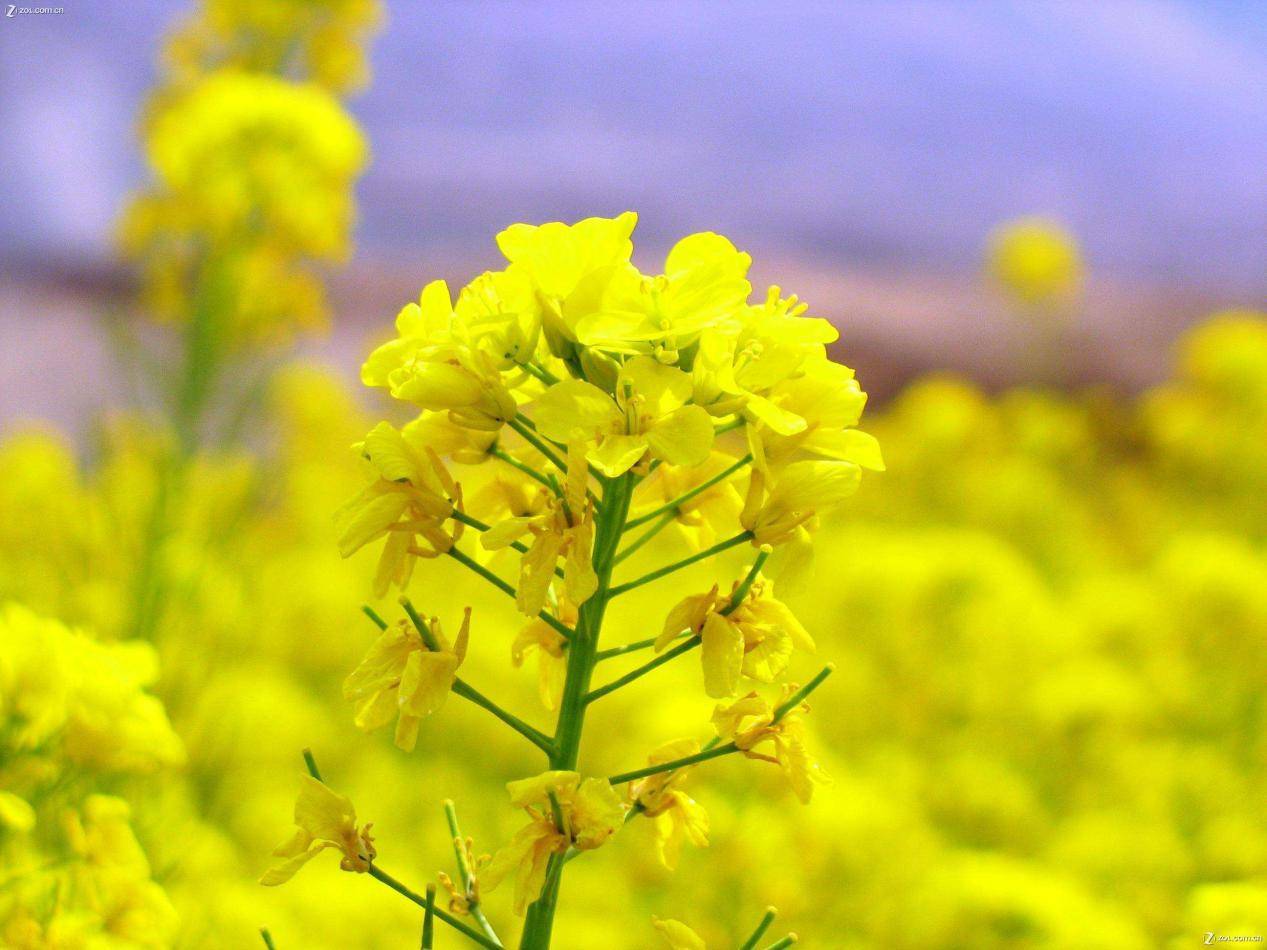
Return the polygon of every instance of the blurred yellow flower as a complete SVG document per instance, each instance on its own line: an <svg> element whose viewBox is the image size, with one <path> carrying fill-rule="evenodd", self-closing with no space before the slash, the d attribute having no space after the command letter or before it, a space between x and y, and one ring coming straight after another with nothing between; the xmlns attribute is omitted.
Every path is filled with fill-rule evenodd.
<svg viewBox="0 0 1267 950"><path fill-rule="evenodd" d="M653 917L653 924L670 950L708 950L705 942L690 928L679 921L672 919L661 919Z"/></svg>
<svg viewBox="0 0 1267 950"><path fill-rule="evenodd" d="M1080 289L1083 275L1083 263L1076 241L1069 232L1056 222L1042 217L1025 217L1002 225L991 234L987 252L987 267L991 276L1021 303L1033 305L1056 304L1067 300Z"/></svg>

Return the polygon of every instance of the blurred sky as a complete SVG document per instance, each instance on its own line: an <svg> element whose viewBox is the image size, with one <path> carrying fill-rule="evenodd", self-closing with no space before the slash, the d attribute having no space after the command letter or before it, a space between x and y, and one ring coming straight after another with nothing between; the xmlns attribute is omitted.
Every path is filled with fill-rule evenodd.
<svg viewBox="0 0 1267 950"><path fill-rule="evenodd" d="M782 251L818 261L890 262L955 270L976 267L984 233L1001 218L1039 210L1063 218L1082 238L1097 272L1132 280L1267 297L1267 4L1258 0L1090 0L1086 2L834 2L498 3L389 3L389 23L374 45L374 84L353 105L375 145L375 164L363 183L362 257L405 261L432 253L491 260L491 232L509 222L639 209L644 241L711 227L754 249ZM133 137L134 114L153 72L158 39L185 5L177 2L63 0L63 15L0 18L0 263L100 261L109 255L109 228L122 194L142 175Z"/></svg>

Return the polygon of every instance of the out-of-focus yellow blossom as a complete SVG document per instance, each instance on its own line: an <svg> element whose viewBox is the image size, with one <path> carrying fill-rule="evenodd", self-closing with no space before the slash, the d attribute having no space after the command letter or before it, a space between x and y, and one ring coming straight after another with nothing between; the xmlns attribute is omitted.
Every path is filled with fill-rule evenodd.
<svg viewBox="0 0 1267 950"><path fill-rule="evenodd" d="M459 490L430 446L416 444L385 421L374 427L357 448L377 474L376 479L340 509L336 517L340 532L339 546L342 557L348 557L367 544L386 536L387 540L379 560L373 587L379 597L393 584L404 590L408 583L417 557L434 558L448 551L460 534L460 522L451 535L443 528L460 499ZM407 434L416 439L422 434L415 431Z"/></svg>
<svg viewBox="0 0 1267 950"><path fill-rule="evenodd" d="M815 784L823 784L828 780L818 761L811 756L805 746L803 713L809 708L804 704L787 712L778 722L774 722L774 709L754 692L746 696L717 706L713 714L713 723L720 737L734 742L745 756L775 763L779 766L795 794L804 804L810 802ZM757 751L764 744L772 745L772 752Z"/></svg>
<svg viewBox="0 0 1267 950"><path fill-rule="evenodd" d="M1074 237L1056 221L1042 217L1025 217L1002 225L991 234L987 254L987 265L990 275L1022 303L1030 305L1057 304L1066 301L1079 291L1083 278L1083 265L1080 251Z"/></svg>
<svg viewBox="0 0 1267 950"><path fill-rule="evenodd" d="M496 853L481 874L485 891L490 891L511 873L515 873L515 911L521 915L542 889L550 856L565 853L570 846L580 850L592 850L604 844L623 824L626 808L607 780L596 778L581 779L578 773L570 771L549 771L532 778L510 782L507 787L513 804L526 810L531 820L506 846ZM553 816L556 802L562 821L561 829Z"/></svg>
<svg viewBox="0 0 1267 950"><path fill-rule="evenodd" d="M577 442L596 443L587 453L587 459L608 477L619 476L639 463L645 455L673 465L696 466L708 460L715 432L708 413L702 407L686 404L691 395L691 379L686 373L646 357L635 357L624 364L617 377L615 399L584 380L567 380L551 387L535 402L535 418L539 431L548 438L569 445Z"/></svg>
<svg viewBox="0 0 1267 950"><path fill-rule="evenodd" d="M530 653L535 652L537 656L538 681L538 695L545 709L552 711L557 709L562 696L567 664L566 652L567 642L558 631L541 619L534 619L520 630L512 644L511 650L512 664L516 669L521 667ZM560 604L555 614L561 622L570 627L576 624L578 613L575 607L567 602Z"/></svg>
<svg viewBox="0 0 1267 950"><path fill-rule="evenodd" d="M471 609L467 607L460 628L452 646L445 637L438 618L425 619L427 639L407 619L389 626L374 643L365 657L343 684L344 699L357 705L356 725L367 732L376 730L398 716L395 744L405 751L412 751L416 743L420 722L442 707L452 687L457 670L465 659L469 635Z"/></svg>
<svg viewBox="0 0 1267 950"><path fill-rule="evenodd" d="M102 644L53 620L41 618L18 604L0 606L0 725L5 759L15 767L22 762L51 761L61 756L83 768L119 772L152 772L184 761L184 751L159 700L144 691L157 677L157 661L153 648L143 643Z"/></svg>
<svg viewBox="0 0 1267 950"><path fill-rule="evenodd" d="M81 892L85 903L93 915L104 922L109 933L125 945L156 948L169 945L178 924L176 912L163 888L151 879L150 865L130 826L131 811L127 803L115 797L94 795L85 800L81 813L71 813L67 819L67 836L71 847L83 862L71 870L71 887Z"/></svg>
<svg viewBox="0 0 1267 950"><path fill-rule="evenodd" d="M325 320L324 290L311 264L346 258L353 216L352 184L366 163L366 145L357 127L335 99L318 87L288 82L269 75L223 70L157 100L146 126L147 156L155 177L155 186L132 200L119 228L124 254L141 264L145 302L162 319L198 324L210 349L287 336L294 326L320 326Z"/></svg>
<svg viewBox="0 0 1267 950"><path fill-rule="evenodd" d="M363 46L382 18L381 5L375 0L276 0L256 4L243 0L204 0L201 6L165 43L164 60L176 84L191 82L210 69L226 65L247 71L286 75L303 75L335 92L346 92L361 88L368 79Z"/></svg>
<svg viewBox="0 0 1267 950"><path fill-rule="evenodd" d="M290 880L300 868L324 849L333 848L341 852L340 869L363 874L368 871L377 853L369 832L372 824L367 824L358 829L355 809L349 799L332 791L325 784L310 776L304 776L301 790L295 804L294 821L296 828L292 836L274 850L272 855L285 859L267 871L259 881L266 886L275 886Z"/></svg>
<svg viewBox="0 0 1267 950"><path fill-rule="evenodd" d="M632 784L630 792L637 808L653 821L657 855L664 866L672 871L677 867L683 841L688 840L696 847L706 847L708 843L709 823L708 814L702 806L678 787L690 772L690 766L649 776ZM690 739L680 739L665 744L648 755L648 765L658 765L696 754L700 751L700 743Z"/></svg>
<svg viewBox="0 0 1267 950"><path fill-rule="evenodd" d="M671 919L661 919L653 917L653 924L667 946L672 950L707 950L707 945L691 928L677 920Z"/></svg>
<svg viewBox="0 0 1267 950"><path fill-rule="evenodd" d="M540 514L508 518L481 535L481 545L491 551L507 547L524 535L533 535L531 547L522 557L516 602L521 612L528 616L536 616L545 605L559 557L564 557L563 583L568 601L579 607L597 590L598 580L592 564L593 517L586 491L587 469L581 444L577 442L569 445L563 497L549 495Z"/></svg>

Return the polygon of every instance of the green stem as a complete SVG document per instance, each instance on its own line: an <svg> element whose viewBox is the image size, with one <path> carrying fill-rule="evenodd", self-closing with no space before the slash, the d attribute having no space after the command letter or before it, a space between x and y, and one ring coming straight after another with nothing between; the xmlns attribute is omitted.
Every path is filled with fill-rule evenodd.
<svg viewBox="0 0 1267 950"><path fill-rule="evenodd" d="M776 908L772 907L768 907L753 933L749 937L739 948L739 950L754 950L758 941L766 932L773 922L777 914Z"/></svg>
<svg viewBox="0 0 1267 950"><path fill-rule="evenodd" d="M503 708L460 678L455 677L452 687L452 692L464 698L487 711L534 744L548 755L552 749L551 740L542 733ZM429 628L408 599L402 596L400 603L429 650L439 652L439 645L435 640Z"/></svg>
<svg viewBox="0 0 1267 950"><path fill-rule="evenodd" d="M532 479L538 482L557 493L557 486L553 483L543 474L534 468L522 462L495 446L488 451L491 456L513 467Z"/></svg>
<svg viewBox="0 0 1267 950"><path fill-rule="evenodd" d="M267 949L268 950L276 950L276 947L269 930L266 928L260 928L260 935Z"/></svg>
<svg viewBox="0 0 1267 950"><path fill-rule="evenodd" d="M637 527L665 513L676 513L684 504L728 478L733 474L752 462L753 458L750 452L722 471L693 488L687 491L677 498L649 512L643 514L631 520L626 527L631 528Z"/></svg>
<svg viewBox="0 0 1267 950"><path fill-rule="evenodd" d="M455 509L450 517L483 533L492 529L489 525L461 511ZM509 546L522 554L529 554L529 547L518 541L512 541ZM563 579L564 573L557 565L554 569L555 576Z"/></svg>
<svg viewBox="0 0 1267 950"><path fill-rule="evenodd" d="M676 518L676 511L670 511L663 515L659 521L619 552L614 563L618 564L624 561L656 536Z"/></svg>
<svg viewBox="0 0 1267 950"><path fill-rule="evenodd" d="M693 637L689 640L684 642L620 677L604 685L589 692L585 697L585 703L589 704L611 693L649 673L660 666L693 649L699 645L701 641L699 637Z"/></svg>
<svg viewBox="0 0 1267 950"><path fill-rule="evenodd" d="M794 933L789 933L788 935L765 948L765 950L785 950L798 942L798 936Z"/></svg>
<svg viewBox="0 0 1267 950"><path fill-rule="evenodd" d="M432 911L436 917L467 937L478 945L493 950L501 950L501 947L448 912L433 904ZM374 878L421 907L427 908L426 899L409 888L376 865L371 865L367 873Z"/></svg>
<svg viewBox="0 0 1267 950"><path fill-rule="evenodd" d="M659 579L707 558L711 557L739 544L749 541L753 536L750 531L745 531L684 559L651 572L641 577L611 589L608 593L613 598Z"/></svg>
<svg viewBox="0 0 1267 950"><path fill-rule="evenodd" d="M511 428L529 443L538 452L554 465L559 472L567 475L567 466L549 446L531 429L525 423L521 417L517 417L508 421Z"/></svg>
<svg viewBox="0 0 1267 950"><path fill-rule="evenodd" d="M435 902L436 888L435 884L428 884L425 893L425 905L423 926L421 942L421 950L434 950L434 936Z"/></svg>
<svg viewBox="0 0 1267 950"><path fill-rule="evenodd" d="M601 661L654 647L660 637L653 637L625 644L621 646L598 651L596 655L596 660Z"/></svg>
<svg viewBox="0 0 1267 950"><path fill-rule="evenodd" d="M456 859L468 909L472 917L488 937L500 946L502 942L485 915L479 902L475 897L472 884L474 874L468 860L466 844L458 823L454 803L450 800L445 800L444 807L447 821L453 841Z"/></svg>
<svg viewBox="0 0 1267 950"><path fill-rule="evenodd" d="M711 744L699 753L673 760L608 777L609 784L616 785L657 774L670 771L739 751L739 747L733 741L722 744ZM773 711L770 725L777 724L794 708L806 699L834 670L834 664L827 664L820 672Z"/></svg>
<svg viewBox="0 0 1267 950"><path fill-rule="evenodd" d="M522 364L525 370L547 385L556 385L560 379L543 367L533 362Z"/></svg>
<svg viewBox="0 0 1267 950"><path fill-rule="evenodd" d="M556 770L575 770L578 761L586 708L586 697L595 664L604 615L611 598L610 582L616 552L622 536L633 489L633 475L626 474L618 478L603 480L603 499L596 518L593 563L598 579L598 590L580 607L577 625L568 652L567 671L549 766ZM551 856L543 891L528 909L520 950L546 950L549 946L562 878L564 855Z"/></svg>
<svg viewBox="0 0 1267 950"><path fill-rule="evenodd" d="M311 777L319 781L323 781L321 774L316 763L311 749L307 748L301 750L306 767Z"/></svg>
<svg viewBox="0 0 1267 950"><path fill-rule="evenodd" d="M495 574L454 547L446 553L513 599L517 599L516 589ZM571 640L574 634L573 630L545 611L541 611L537 616L567 640Z"/></svg>

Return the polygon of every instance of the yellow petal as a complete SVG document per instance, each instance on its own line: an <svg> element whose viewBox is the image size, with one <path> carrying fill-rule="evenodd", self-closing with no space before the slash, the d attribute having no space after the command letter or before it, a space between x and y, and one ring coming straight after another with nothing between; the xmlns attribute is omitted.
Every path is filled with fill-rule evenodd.
<svg viewBox="0 0 1267 950"><path fill-rule="evenodd" d="M646 437L653 456L671 464L682 466L696 466L708 460L714 440L714 430L711 418L701 406L689 405L676 410L653 425L647 433Z"/></svg>
<svg viewBox="0 0 1267 950"><path fill-rule="evenodd" d="M667 616L654 648L657 652L663 649L685 630L696 630L702 625L710 607L716 598L718 586L714 585L713 589L705 594L688 596L673 607Z"/></svg>
<svg viewBox="0 0 1267 950"><path fill-rule="evenodd" d="M706 692L713 698L724 698L733 696L737 689L744 659L744 639L742 633L725 617L712 612L704 622L701 650Z"/></svg>
<svg viewBox="0 0 1267 950"><path fill-rule="evenodd" d="M653 924L660 933L670 950L707 950L706 944L693 930L677 920L653 918Z"/></svg>
<svg viewBox="0 0 1267 950"><path fill-rule="evenodd" d="M401 491L390 491L385 493L370 495L356 507L342 509L337 517L341 531L338 543L341 556L346 558L384 533L401 518L409 504L409 498Z"/></svg>
<svg viewBox="0 0 1267 950"><path fill-rule="evenodd" d="M354 808L349 799L332 791L323 783L309 776L303 776L301 790L295 806L294 824L308 833L314 838L338 842L344 830L355 827L356 817Z"/></svg>
<svg viewBox="0 0 1267 950"><path fill-rule="evenodd" d="M398 692L398 702L402 713L419 718L424 718L433 714L442 707L450 691L458 664L457 657L451 653L416 651L410 654L402 676Z"/></svg>
<svg viewBox="0 0 1267 950"><path fill-rule="evenodd" d="M556 533L547 533L539 535L529 550L521 559L521 571L515 600L520 611L527 616L536 616L545 606L557 561L565 539Z"/></svg>
<svg viewBox="0 0 1267 950"><path fill-rule="evenodd" d="M589 461L606 476L615 477L624 473L634 466L646 452L648 445L647 437L642 435L607 435L596 448L592 449L588 455Z"/></svg>
<svg viewBox="0 0 1267 950"><path fill-rule="evenodd" d="M597 848L607 841L624 822L625 808L618 794L605 778L587 778L580 785L571 804L568 815L570 828L578 850L587 850Z"/></svg>
<svg viewBox="0 0 1267 950"><path fill-rule="evenodd" d="M643 399L643 410L657 418L683 406L691 396L692 390L691 377L678 368L664 365L650 357L640 356L628 361L620 371L616 390L618 399L623 399L626 385L637 396Z"/></svg>
<svg viewBox="0 0 1267 950"><path fill-rule="evenodd" d="M411 651L422 647L415 637L398 624L389 627L379 635L356 668L344 681L343 694L345 701L355 701L388 687L399 678Z"/></svg>
<svg viewBox="0 0 1267 950"><path fill-rule="evenodd" d="M536 804L542 804L548 802L548 794L552 791L561 797L570 797L577 787L580 781L579 773L573 771L551 770L527 779L516 780L506 784L513 805L521 807Z"/></svg>
<svg viewBox="0 0 1267 950"><path fill-rule="evenodd" d="M620 418L620 412L611 396L589 383L581 380L569 379L552 386L539 397L532 408L532 415L539 432L547 438L563 443L594 441L599 433L608 431Z"/></svg>
<svg viewBox="0 0 1267 950"><path fill-rule="evenodd" d="M263 886L277 886L290 880L300 868L324 849L330 847L334 847L333 843L327 842L313 842L308 849L267 870L258 882Z"/></svg>

